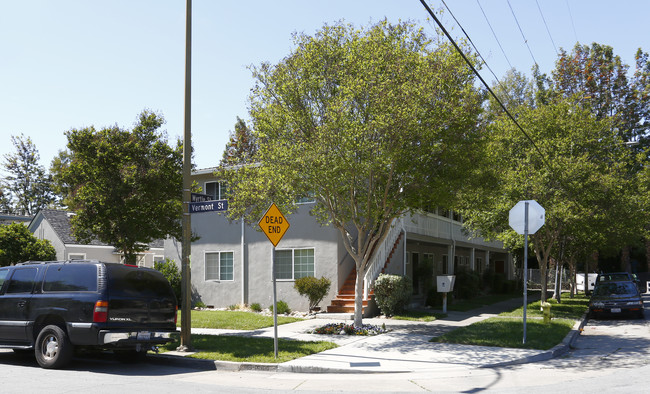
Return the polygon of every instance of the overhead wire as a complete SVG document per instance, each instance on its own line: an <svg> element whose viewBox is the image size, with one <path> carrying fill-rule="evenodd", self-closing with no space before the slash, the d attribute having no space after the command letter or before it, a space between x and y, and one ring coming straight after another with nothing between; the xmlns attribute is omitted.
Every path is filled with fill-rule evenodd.
<svg viewBox="0 0 650 394"><path fill-rule="evenodd" d="M491 68L474 43L465 30L446 3L445 0L442 0L442 2L445 7L461 30L480 58L483 64L490 72L494 77L496 81L500 84L499 78L497 76Z"/></svg>
<svg viewBox="0 0 650 394"><path fill-rule="evenodd" d="M559 55L557 48L553 39L550 31L548 25L544 16L538 0L535 0L539 11L541 16L547 32L557 55Z"/></svg>
<svg viewBox="0 0 650 394"><path fill-rule="evenodd" d="M501 50L503 55L510 67L510 69L514 68L510 62L498 38L483 9L479 1L480 0L476 0L479 7L491 31Z"/></svg>
<svg viewBox="0 0 650 394"><path fill-rule="evenodd" d="M506 114L519 130L530 142L539 155L543 163L549 170L553 172L552 168L548 162L545 156L535 142L525 130L521 126L486 82L452 37L447 30L428 5L425 0L420 0L420 2L439 27L444 34L449 40L456 50L461 56L472 71L479 79L486 89L499 105Z"/></svg>
<svg viewBox="0 0 650 394"><path fill-rule="evenodd" d="M523 38L525 44L528 49L528 50L535 65L537 65L538 64L534 56L522 29L520 25L518 20L509 0L507 0L508 5L511 11L516 23Z"/></svg>
<svg viewBox="0 0 650 394"><path fill-rule="evenodd" d="M568 0L565 0L569 16L574 34L574 35L576 42L579 42L574 22L569 4Z"/></svg>

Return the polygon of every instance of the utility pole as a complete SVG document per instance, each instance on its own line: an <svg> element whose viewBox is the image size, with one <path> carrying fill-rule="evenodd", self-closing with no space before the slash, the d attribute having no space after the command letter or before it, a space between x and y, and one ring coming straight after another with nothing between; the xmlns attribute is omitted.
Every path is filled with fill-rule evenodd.
<svg viewBox="0 0 650 394"><path fill-rule="evenodd" d="M192 4L191 0L186 0L186 40L185 63L185 91L184 120L183 165L183 191L182 195L183 201L182 234L182 268L181 273L182 277L181 288L182 295L181 310L181 327L180 346L178 350L183 351L187 351L191 350L191 273L190 266L191 244L191 219L189 205L191 198L191 152L192 148L191 139L191 38L192 26L191 22L192 10Z"/></svg>

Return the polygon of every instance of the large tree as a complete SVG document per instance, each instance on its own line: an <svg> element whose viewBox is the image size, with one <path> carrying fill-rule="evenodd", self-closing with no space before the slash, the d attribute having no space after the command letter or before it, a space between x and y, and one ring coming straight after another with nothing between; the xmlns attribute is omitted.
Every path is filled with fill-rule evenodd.
<svg viewBox="0 0 650 394"><path fill-rule="evenodd" d="M35 145L30 138L22 136L11 136L11 140L17 152L10 154L5 154L4 158L3 167L7 175L4 182L2 194L4 198L3 205L13 213L21 215L34 215L38 209L48 206L56 201L52 189L52 182L51 177L39 162L40 157Z"/></svg>
<svg viewBox="0 0 650 394"><path fill-rule="evenodd" d="M230 135L229 141L226 145L220 165L223 166L227 166L251 164L255 162L258 149L258 144L255 136L247 125L245 121L238 117L235 125L234 130Z"/></svg>
<svg viewBox="0 0 650 394"><path fill-rule="evenodd" d="M239 219L246 213L256 222L272 200L286 212L292 212L297 196L313 195L317 202L312 212L321 222L331 224L340 231L346 249L356 263L355 327L362 324L362 303L364 276L378 247L386 237L395 219L409 211L424 206L450 206L457 189L472 179L474 167L482 155L480 148L481 134L479 118L483 96L474 86L474 76L453 48L432 39L409 23L391 24L386 21L360 29L340 23L324 27L313 36L295 35L295 49L276 65L264 64L252 70L257 81L251 95L251 114L254 132L259 142L258 166L249 166L229 174L232 196L229 213L232 218Z"/></svg>
<svg viewBox="0 0 650 394"><path fill-rule="evenodd" d="M12 224L0 226L0 266L5 266L31 260L36 261L43 261L54 260L56 257L56 252L54 248L48 240L40 240L33 236L33 235L23 223L13 223Z"/></svg>
<svg viewBox="0 0 650 394"><path fill-rule="evenodd" d="M182 209L182 157L180 144L173 148L168 144L164 134L159 131L165 119L154 113L145 110L139 115L138 120L132 130L126 130L115 126L98 130L93 127L71 130L66 133L68 140L68 162L61 166L57 176L59 184L67 188L67 204L76 214L71 220L76 237L84 243L96 238L115 247L124 254L126 263L136 263L137 253L147 249L147 243L171 235L180 237L180 220Z"/></svg>
<svg viewBox="0 0 650 394"><path fill-rule="evenodd" d="M542 274L545 279L549 259L560 240L569 235L584 242L589 240L592 245L607 238L605 234L617 233L623 237L634 230L622 224L630 224L631 199L625 199L625 193L629 192L627 179L630 152L614 129L610 118L598 119L572 101L559 98L545 105L519 108L517 120L533 142L508 117L502 116L490 127L489 157L495 181L493 193L464 193L465 206L471 208L465 211L466 225L483 234L503 240L512 247L522 240L508 226L508 211L520 200L535 200L546 209L545 225L530 238ZM542 279L542 298L546 299L546 281Z"/></svg>

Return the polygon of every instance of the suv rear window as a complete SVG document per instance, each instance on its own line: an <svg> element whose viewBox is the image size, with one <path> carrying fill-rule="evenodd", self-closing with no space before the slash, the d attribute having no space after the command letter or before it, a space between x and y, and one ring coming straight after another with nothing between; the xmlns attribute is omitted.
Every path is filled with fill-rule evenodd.
<svg viewBox="0 0 650 394"><path fill-rule="evenodd" d="M164 277L156 271L150 271L145 269L119 265L107 265L109 286L111 297L150 297L163 298L173 296L170 285Z"/></svg>
<svg viewBox="0 0 650 394"><path fill-rule="evenodd" d="M54 264L49 265L44 278L43 291L48 292L83 291L89 291L93 292L97 291L97 266L93 264Z"/></svg>

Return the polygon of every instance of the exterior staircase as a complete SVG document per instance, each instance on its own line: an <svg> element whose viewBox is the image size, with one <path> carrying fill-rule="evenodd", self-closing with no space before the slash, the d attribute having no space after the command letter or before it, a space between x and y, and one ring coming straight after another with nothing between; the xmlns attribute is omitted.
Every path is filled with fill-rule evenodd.
<svg viewBox="0 0 650 394"><path fill-rule="evenodd" d="M354 313L355 305L355 296L356 268L353 268L340 289L336 297L331 301L331 305L327 307L327 313ZM374 279L379 276L379 273L383 273L388 265L403 236L403 232L400 232L385 260L381 270ZM371 288L368 292L368 296L363 298L362 305L362 316L370 300L374 296L374 292Z"/></svg>

